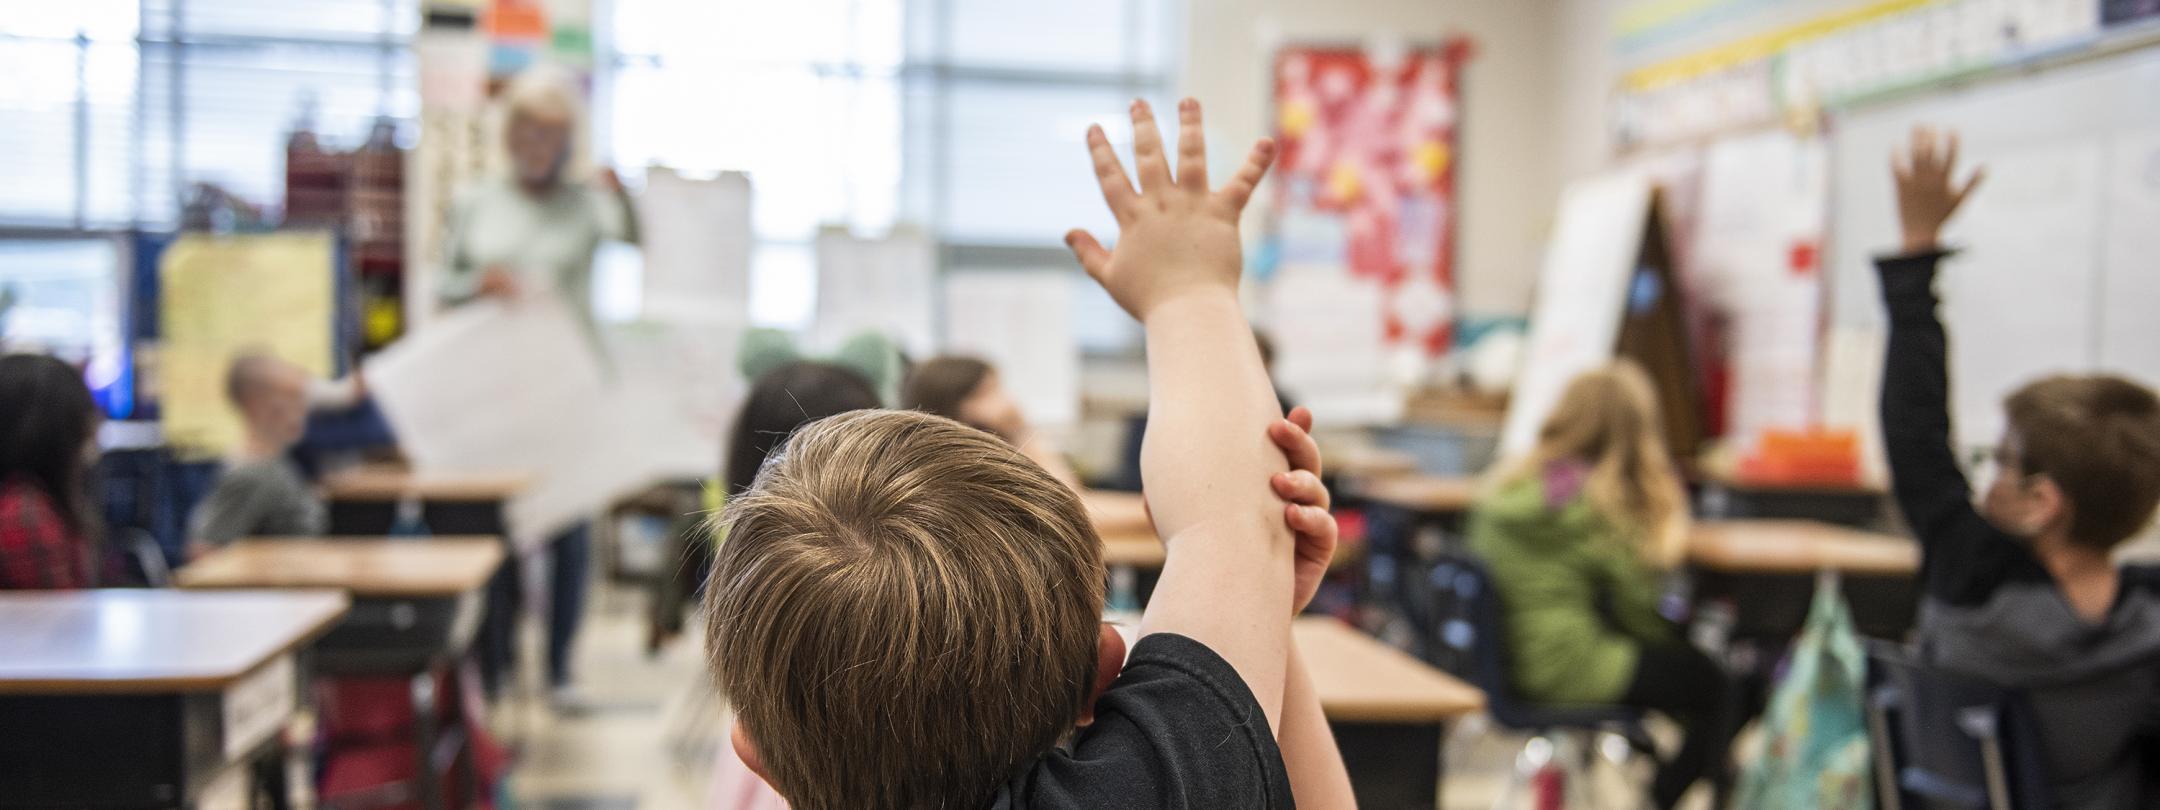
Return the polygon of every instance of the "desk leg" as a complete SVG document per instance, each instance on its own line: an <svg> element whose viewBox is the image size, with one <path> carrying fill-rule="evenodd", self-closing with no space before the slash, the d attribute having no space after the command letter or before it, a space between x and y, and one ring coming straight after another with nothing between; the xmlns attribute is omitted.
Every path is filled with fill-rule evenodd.
<svg viewBox="0 0 2160 810"><path fill-rule="evenodd" d="M444 810L445 806L441 782L434 770L434 755L438 739L437 694L434 669L431 667L412 677L410 686L414 716L416 768L415 775L424 810Z"/></svg>
<svg viewBox="0 0 2160 810"><path fill-rule="evenodd" d="M1422 810L1439 807L1442 772L1442 745L1446 727L1440 723L1427 725L1330 722L1331 729L1344 758L1359 808L1412 808Z"/></svg>

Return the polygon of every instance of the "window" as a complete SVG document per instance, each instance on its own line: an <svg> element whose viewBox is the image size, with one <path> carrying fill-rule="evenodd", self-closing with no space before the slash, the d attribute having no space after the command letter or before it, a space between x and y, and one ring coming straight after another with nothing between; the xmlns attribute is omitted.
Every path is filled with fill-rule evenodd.
<svg viewBox="0 0 2160 810"><path fill-rule="evenodd" d="M31 79L0 84L0 203L0 228L92 233L132 227L168 228L177 223L181 197L194 182L210 182L273 213L282 202L284 143L296 122L307 118L322 138L345 148L359 143L377 117L409 118L418 110L409 42L418 21L417 0L70 0L64 3L0 0L0 74Z"/></svg>
<svg viewBox="0 0 2160 810"><path fill-rule="evenodd" d="M1161 102L1170 88L1176 3L1166 0L1126 0L1071 4L1017 4L992 0L805 0L801 2L614 0L608 17L614 27L601 84L596 130L604 160L627 168L657 163L692 171L749 171L756 193L751 315L758 324L800 329L815 313L813 236L819 226L833 222L875 234L903 221L925 225L942 240L945 269L1073 269L1060 237L1070 227L1110 228L1087 169L1083 137L1088 122L1120 122L1128 100L1139 95ZM1114 349L1130 345L1138 332L1127 326L1086 330L1089 348ZM1089 320L1101 308L1088 298Z"/></svg>

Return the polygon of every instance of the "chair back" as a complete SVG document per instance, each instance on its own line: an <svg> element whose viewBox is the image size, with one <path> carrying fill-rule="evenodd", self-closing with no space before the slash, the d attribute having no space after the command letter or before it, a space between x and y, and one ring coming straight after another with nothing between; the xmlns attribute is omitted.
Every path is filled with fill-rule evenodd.
<svg viewBox="0 0 2160 810"><path fill-rule="evenodd" d="M2017 810L2050 806L2039 744L2029 705L2019 693L1928 666L1900 646L1876 641L1869 646L1868 707L1879 800L1890 810Z"/></svg>

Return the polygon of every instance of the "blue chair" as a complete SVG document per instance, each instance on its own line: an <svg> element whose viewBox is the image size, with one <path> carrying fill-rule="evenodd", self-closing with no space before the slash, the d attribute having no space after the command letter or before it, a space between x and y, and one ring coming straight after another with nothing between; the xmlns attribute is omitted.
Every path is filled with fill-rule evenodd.
<svg viewBox="0 0 2160 810"><path fill-rule="evenodd" d="M1929 667L1898 645L1874 641L1869 648L1867 707L1878 801L1883 810L2012 810L2052 807L2029 705L2019 693Z"/></svg>
<svg viewBox="0 0 2160 810"><path fill-rule="evenodd" d="M1488 713L1494 722L1509 730L1532 735L1516 758L1515 770L1496 807L1509 807L1517 790L1565 748L1574 748L1579 758L1561 757L1561 767L1569 769L1569 781L1582 784L1593 757L1602 751L1596 743L1601 734L1614 734L1626 741L1630 754L1644 754L1656 760L1656 747L1643 726L1643 710L1624 706L1542 705L1525 700L1515 690L1507 645L1504 607L1481 560L1451 553L1438 559L1428 577L1437 637L1431 645L1436 664L1473 683L1486 694ZM1632 757L1608 757L1624 767Z"/></svg>

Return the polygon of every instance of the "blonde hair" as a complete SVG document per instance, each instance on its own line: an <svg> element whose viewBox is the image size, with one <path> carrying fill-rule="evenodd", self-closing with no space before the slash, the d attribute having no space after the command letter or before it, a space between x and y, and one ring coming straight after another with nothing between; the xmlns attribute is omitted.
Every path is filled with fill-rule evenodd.
<svg viewBox="0 0 2160 810"><path fill-rule="evenodd" d="M859 411L826 418L801 429L767 464L747 493L730 500L720 519L727 538L717 550L707 595L709 661L778 792L799 809L983 806L1018 767L1047 751L1073 728L1091 694L1104 589L1100 542L1075 494L1006 443L946 418L901 411Z"/></svg>
<svg viewBox="0 0 2160 810"><path fill-rule="evenodd" d="M1552 463L1573 459L1589 464L1590 471L1583 490L1595 510L1617 528L1634 538L1648 563L1668 567L1677 563L1684 552L1685 495L1666 446L1656 394L1648 375L1633 361L1620 360L1604 367L1584 372L1571 381L1539 431L1536 447L1499 477L1502 486L1538 476Z"/></svg>
<svg viewBox="0 0 2160 810"><path fill-rule="evenodd" d="M487 141L494 145L486 153L493 169L504 169L509 162L505 141L511 122L521 114L568 121L569 137L564 147L568 154L563 177L578 177L591 170L584 143L589 134L583 93L571 72L558 67L543 64L530 67L510 78L497 93L488 125L492 136Z"/></svg>

